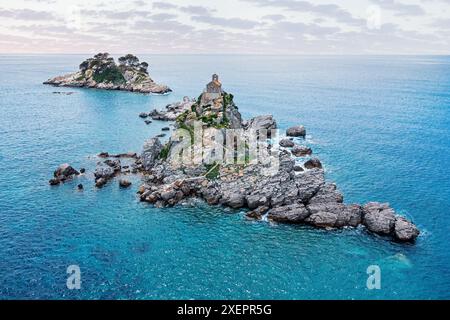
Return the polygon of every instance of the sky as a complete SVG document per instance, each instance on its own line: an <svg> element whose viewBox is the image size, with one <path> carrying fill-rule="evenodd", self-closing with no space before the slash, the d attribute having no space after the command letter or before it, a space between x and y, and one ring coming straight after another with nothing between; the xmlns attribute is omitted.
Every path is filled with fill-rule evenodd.
<svg viewBox="0 0 450 320"><path fill-rule="evenodd" d="M43 53L87 53L108 52L112 54L132 53L139 54L445 54L450 54L450 0L343 0L339 1L323 0L220 0L120 0L0 0L0 53L22 53L26 54Z"/></svg>

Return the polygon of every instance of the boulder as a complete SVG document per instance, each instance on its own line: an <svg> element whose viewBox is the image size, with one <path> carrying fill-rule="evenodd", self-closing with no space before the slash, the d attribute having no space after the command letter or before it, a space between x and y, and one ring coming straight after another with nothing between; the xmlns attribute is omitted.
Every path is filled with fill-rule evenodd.
<svg viewBox="0 0 450 320"><path fill-rule="evenodd" d="M261 220L263 215L269 210L269 207L265 206L261 206L252 211L247 212L246 215L247 218L252 219Z"/></svg>
<svg viewBox="0 0 450 320"><path fill-rule="evenodd" d="M304 171L303 167L299 165L294 165L293 170L296 172L300 172Z"/></svg>
<svg viewBox="0 0 450 320"><path fill-rule="evenodd" d="M58 185L62 182L58 179L56 178L51 179L49 180L49 184L53 186Z"/></svg>
<svg viewBox="0 0 450 320"><path fill-rule="evenodd" d="M291 149L291 152L294 156L299 157L303 157L307 155L311 155L312 153L312 149L308 147L296 145Z"/></svg>
<svg viewBox="0 0 450 320"><path fill-rule="evenodd" d="M144 112L143 112L139 114L139 117L144 119L148 117L150 115Z"/></svg>
<svg viewBox="0 0 450 320"><path fill-rule="evenodd" d="M409 242L413 241L418 237L420 233L418 229L413 223L409 221L405 218L400 216L396 216L396 218L394 228L394 235L397 240L402 241Z"/></svg>
<svg viewBox="0 0 450 320"><path fill-rule="evenodd" d="M233 193L225 195L221 201L223 205L229 206L230 207L234 209L236 209L244 207L245 203L245 198L243 194L239 192L235 192L237 193Z"/></svg>
<svg viewBox="0 0 450 320"><path fill-rule="evenodd" d="M71 166L69 164L65 163L66 164L61 164L54 172L54 177L57 178L63 178L67 179L72 177L75 175L79 175L80 173Z"/></svg>
<svg viewBox="0 0 450 320"><path fill-rule="evenodd" d="M384 235L389 235L394 231L396 219L395 214L393 209L388 206L390 205L386 203L370 202L363 207L363 223L369 231L379 234ZM399 222L399 230L401 230L400 226L403 222Z"/></svg>
<svg viewBox="0 0 450 320"><path fill-rule="evenodd" d="M253 118L248 121L247 128L250 129L257 130L264 129L269 130L278 128L275 120L272 115L262 115Z"/></svg>
<svg viewBox="0 0 450 320"><path fill-rule="evenodd" d="M95 185L97 188L101 188L106 184L108 180L105 178L98 178L100 179L96 179L96 181Z"/></svg>
<svg viewBox="0 0 450 320"><path fill-rule="evenodd" d="M282 147L289 148L294 147L295 143L292 140L288 139L284 138L286 139L281 139L279 143L280 146Z"/></svg>
<svg viewBox="0 0 450 320"><path fill-rule="evenodd" d="M312 169L316 168L318 169L322 169L322 164L319 159L315 158L309 160L304 163L304 167L307 169Z"/></svg>
<svg viewBox="0 0 450 320"><path fill-rule="evenodd" d="M305 137L306 135L306 130L304 126L295 126L287 129L286 134L287 136L294 137Z"/></svg>
<svg viewBox="0 0 450 320"><path fill-rule="evenodd" d="M122 188L127 188L131 186L132 184L131 182L125 179L120 179L119 182L119 186Z"/></svg>
<svg viewBox="0 0 450 320"><path fill-rule="evenodd" d="M272 208L268 213L268 219L279 222L299 223L305 220L310 214L304 205L300 203L296 203L294 204L288 205Z"/></svg>

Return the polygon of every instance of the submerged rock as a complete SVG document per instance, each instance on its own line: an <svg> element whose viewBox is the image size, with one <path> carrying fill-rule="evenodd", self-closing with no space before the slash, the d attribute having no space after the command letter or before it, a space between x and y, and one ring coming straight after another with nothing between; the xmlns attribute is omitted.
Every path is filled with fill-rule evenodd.
<svg viewBox="0 0 450 320"><path fill-rule="evenodd" d="M127 188L131 186L132 184L131 182L125 179L121 179L120 181L119 179L119 186L122 188Z"/></svg>

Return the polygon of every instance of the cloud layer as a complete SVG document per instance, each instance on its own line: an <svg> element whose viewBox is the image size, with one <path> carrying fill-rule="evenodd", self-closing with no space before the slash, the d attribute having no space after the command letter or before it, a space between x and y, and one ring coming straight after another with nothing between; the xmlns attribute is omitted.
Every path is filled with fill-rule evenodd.
<svg viewBox="0 0 450 320"><path fill-rule="evenodd" d="M0 53L89 53L103 51L114 53L134 52L139 53L174 53L178 54L209 53L225 54L232 53L255 54L448 54L450 50L450 3L445 0L346 0L339 1L323 0L229 0L225 1L189 0L148 1L140 0L121 1L89 0L68 1L50 0L19 0L10 3L0 4Z"/></svg>

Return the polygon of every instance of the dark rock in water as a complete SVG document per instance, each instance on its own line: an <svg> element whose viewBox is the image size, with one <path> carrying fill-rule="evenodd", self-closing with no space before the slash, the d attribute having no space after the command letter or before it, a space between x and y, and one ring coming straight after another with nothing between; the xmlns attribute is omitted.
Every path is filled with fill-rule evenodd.
<svg viewBox="0 0 450 320"><path fill-rule="evenodd" d="M289 148L294 147L295 143L292 140L288 139L281 139L279 143L280 146L282 147Z"/></svg>
<svg viewBox="0 0 450 320"><path fill-rule="evenodd" d="M100 178L96 180L96 184L94 185L98 188L101 188L106 184L108 180L105 178Z"/></svg>
<svg viewBox="0 0 450 320"><path fill-rule="evenodd" d="M61 165L60 165L56 171L54 172L54 176L55 178L62 177L69 178L75 175L79 175L79 172L73 168L73 167L66 163Z"/></svg>
<svg viewBox="0 0 450 320"><path fill-rule="evenodd" d="M155 136L157 138L161 138L166 136L166 134L162 133Z"/></svg>
<svg viewBox="0 0 450 320"><path fill-rule="evenodd" d="M144 119L148 117L149 115L146 113L143 112L139 114L139 117Z"/></svg>
<svg viewBox="0 0 450 320"><path fill-rule="evenodd" d="M382 235L389 235L402 242L412 242L419 236L420 232L414 224L403 217L395 214L394 210L386 203L370 202L363 207L363 216L362 223L366 226L369 231Z"/></svg>
<svg viewBox="0 0 450 320"><path fill-rule="evenodd" d="M152 121L150 120L145 120L145 123L148 125L152 123Z"/></svg>
<svg viewBox="0 0 450 320"><path fill-rule="evenodd" d="M79 190L83 190L84 188L83 184L78 184L77 189Z"/></svg>
<svg viewBox="0 0 450 320"><path fill-rule="evenodd" d="M310 213L302 203L296 203L298 204L293 204L277 207L270 210L268 214L268 219L279 222L299 223L305 220L310 214Z"/></svg>
<svg viewBox="0 0 450 320"><path fill-rule="evenodd" d="M110 155L110 157L117 158L134 158L136 159L138 157L136 152L129 152L125 153L121 153L112 155Z"/></svg>
<svg viewBox="0 0 450 320"><path fill-rule="evenodd" d="M170 128L168 127L164 127L160 130L165 131L170 131Z"/></svg>
<svg viewBox="0 0 450 320"><path fill-rule="evenodd" d="M82 174L84 174L86 172L85 168L81 168L79 172Z"/></svg>
<svg viewBox="0 0 450 320"><path fill-rule="evenodd" d="M306 130L304 126L293 126L295 127L288 128L286 132L286 135L292 137L305 137L306 135Z"/></svg>
<svg viewBox="0 0 450 320"><path fill-rule="evenodd" d="M311 155L312 153L312 149L304 146L295 145L291 150L291 152L294 156L298 157L302 157L307 155Z"/></svg>
<svg viewBox="0 0 450 320"><path fill-rule="evenodd" d="M122 188L126 188L130 187L132 183L129 181L124 179L120 179L122 180L119 180L119 186Z"/></svg>
<svg viewBox="0 0 450 320"><path fill-rule="evenodd" d="M314 158L309 160L304 163L304 167L307 169L311 169L315 168L322 169L322 166L321 161L316 158Z"/></svg>
<svg viewBox="0 0 450 320"><path fill-rule="evenodd" d="M403 217L397 216L396 219L394 229L394 235L397 240L404 241L413 241L418 237L420 233L418 229L414 224Z"/></svg>
<svg viewBox="0 0 450 320"><path fill-rule="evenodd" d="M107 152L102 152L98 154L98 157L101 158L107 158L109 157L109 153Z"/></svg>
<svg viewBox="0 0 450 320"><path fill-rule="evenodd" d="M58 185L62 182L58 179L56 178L51 179L49 180L49 184L53 186Z"/></svg>
<svg viewBox="0 0 450 320"><path fill-rule="evenodd" d="M293 170L297 172L301 172L305 170L301 167L303 166L297 165L295 165L293 169Z"/></svg>
<svg viewBox="0 0 450 320"><path fill-rule="evenodd" d="M73 179L74 176L78 176L80 173L71 166L69 164L65 163L66 164L61 164L54 172L54 178L49 180L49 184L52 185L57 185L68 180Z"/></svg>
<svg viewBox="0 0 450 320"><path fill-rule="evenodd" d="M142 164L144 169L145 170L150 170L154 165L157 159L158 159L163 147L161 143L158 138L153 138L149 140L144 144L142 155L141 153Z"/></svg>
<svg viewBox="0 0 450 320"><path fill-rule="evenodd" d="M247 218L252 219L261 220L263 215L269 210L269 207L265 206L261 206L252 211L247 212L246 215Z"/></svg>

